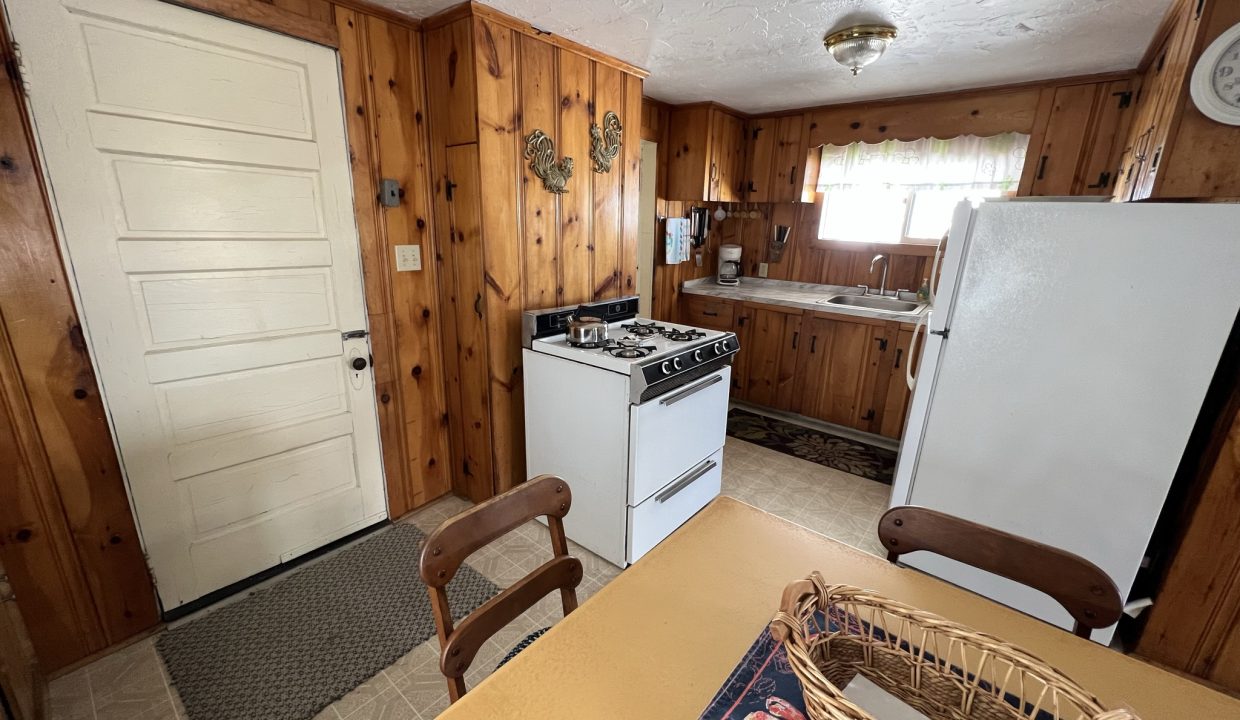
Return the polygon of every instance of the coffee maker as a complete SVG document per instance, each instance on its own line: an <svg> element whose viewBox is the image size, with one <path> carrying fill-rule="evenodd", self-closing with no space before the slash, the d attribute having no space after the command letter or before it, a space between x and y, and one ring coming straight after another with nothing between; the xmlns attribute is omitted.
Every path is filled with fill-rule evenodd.
<svg viewBox="0 0 1240 720"><path fill-rule="evenodd" d="M720 247L717 276L717 283L721 285L732 286L738 285L741 272L741 246L732 244L725 244Z"/></svg>

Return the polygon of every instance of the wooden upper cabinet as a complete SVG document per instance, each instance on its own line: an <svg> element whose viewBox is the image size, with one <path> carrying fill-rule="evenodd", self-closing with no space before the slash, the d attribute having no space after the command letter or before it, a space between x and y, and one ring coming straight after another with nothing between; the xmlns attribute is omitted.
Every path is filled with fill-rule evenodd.
<svg viewBox="0 0 1240 720"><path fill-rule="evenodd" d="M1044 91L1038 115L1042 121L1031 139L1031 146L1021 183L1020 194L1039 196L1106 195L1112 192L1119 174L1133 99L1131 78L1115 81L1062 86Z"/></svg>
<svg viewBox="0 0 1240 720"><path fill-rule="evenodd" d="M796 202L800 197L806 146L803 131L803 115L778 117L759 118L749 121L746 134L749 145L745 199L750 202Z"/></svg>
<svg viewBox="0 0 1240 720"><path fill-rule="evenodd" d="M667 199L680 201L703 202L707 201L736 202L743 199L744 165L745 152L744 123L740 117L712 105L696 105L673 109L669 115Z"/></svg>

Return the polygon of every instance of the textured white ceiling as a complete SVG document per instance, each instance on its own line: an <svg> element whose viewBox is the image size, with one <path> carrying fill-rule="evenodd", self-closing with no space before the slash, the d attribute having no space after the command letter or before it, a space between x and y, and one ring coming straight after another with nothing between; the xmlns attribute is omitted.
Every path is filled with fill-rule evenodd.
<svg viewBox="0 0 1240 720"><path fill-rule="evenodd" d="M487 5L651 71L645 87L649 96L674 103L713 100L751 112L959 89L1134 68L1171 0L488 0ZM895 25L901 34L883 58L855 78L823 49L822 38L828 30L877 19ZM455 5L458 0L377 0L418 18Z"/></svg>

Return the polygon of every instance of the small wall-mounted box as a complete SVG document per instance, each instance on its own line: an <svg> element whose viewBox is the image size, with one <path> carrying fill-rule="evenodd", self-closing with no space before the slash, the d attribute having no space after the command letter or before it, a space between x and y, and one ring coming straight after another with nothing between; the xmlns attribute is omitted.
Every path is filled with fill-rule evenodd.
<svg viewBox="0 0 1240 720"><path fill-rule="evenodd" d="M421 252L420 245L413 244L411 245L399 245L395 246L396 261L396 268L398 272L403 271L420 271L422 268Z"/></svg>

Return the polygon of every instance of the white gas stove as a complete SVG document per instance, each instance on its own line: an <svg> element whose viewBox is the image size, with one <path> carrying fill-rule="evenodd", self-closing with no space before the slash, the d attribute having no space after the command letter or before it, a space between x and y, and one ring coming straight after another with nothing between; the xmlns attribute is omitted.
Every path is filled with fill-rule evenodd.
<svg viewBox="0 0 1240 720"><path fill-rule="evenodd" d="M636 561L719 493L732 360L739 347L735 334L637 318L637 298L626 298L591 305L525 313L523 319L527 475L554 474L565 478L573 493L572 509L564 521L567 535L576 542L620 567ZM608 327L608 341L594 346L575 346L568 341L564 330L573 314L602 318Z"/></svg>

